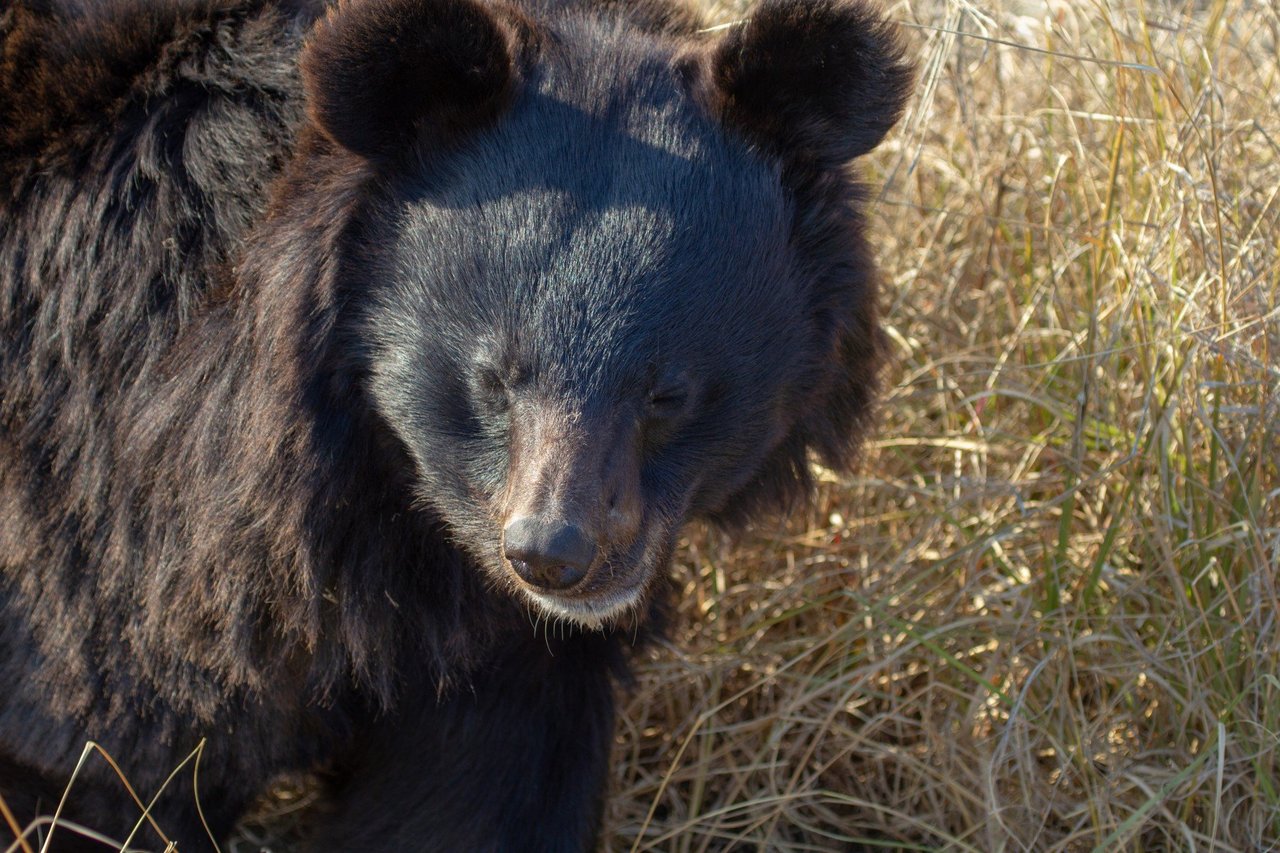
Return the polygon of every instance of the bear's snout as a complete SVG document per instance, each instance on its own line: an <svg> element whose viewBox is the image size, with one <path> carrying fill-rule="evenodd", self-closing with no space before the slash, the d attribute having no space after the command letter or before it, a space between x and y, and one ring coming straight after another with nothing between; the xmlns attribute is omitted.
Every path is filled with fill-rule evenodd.
<svg viewBox="0 0 1280 853"><path fill-rule="evenodd" d="M579 527L564 520L535 516L523 516L510 521L504 529L504 553L521 580L542 591L567 591L583 579L595 561L598 551L595 541Z"/></svg>
<svg viewBox="0 0 1280 853"><path fill-rule="evenodd" d="M502 510L502 554L515 577L542 602L573 600L588 608L600 606L644 583L647 568L634 552L642 526L643 508L634 431L627 419L611 412L588 418L563 404L528 398L518 404L511 431L511 451L507 490Z"/></svg>

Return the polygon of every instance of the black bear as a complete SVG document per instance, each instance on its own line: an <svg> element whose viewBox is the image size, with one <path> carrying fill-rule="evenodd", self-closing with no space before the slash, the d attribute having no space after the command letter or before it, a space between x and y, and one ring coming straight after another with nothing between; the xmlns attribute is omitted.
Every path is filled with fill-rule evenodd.
<svg viewBox="0 0 1280 853"><path fill-rule="evenodd" d="M847 467L869 416L881 354L875 277L850 161L874 148L901 114L912 72L894 28L861 0L763 0L745 21L712 29L673 0L343 0L330 8L302 0L0 0L0 793L22 821L56 806L86 740L103 745L133 790L102 759L85 762L61 817L134 845L208 849L277 773L318 767L332 780L332 804L317 821L315 847L325 850L586 850L595 844L612 735L613 687L664 607L664 574L681 527L694 517L732 525L805 494L810 455ZM197 773L178 772L144 822L139 812L203 738ZM53 849L96 843L60 827Z"/></svg>

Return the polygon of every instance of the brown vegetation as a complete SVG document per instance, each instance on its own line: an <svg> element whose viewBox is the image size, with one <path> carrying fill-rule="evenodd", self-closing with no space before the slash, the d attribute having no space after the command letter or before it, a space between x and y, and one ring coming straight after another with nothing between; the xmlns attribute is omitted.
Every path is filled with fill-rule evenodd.
<svg viewBox="0 0 1280 853"><path fill-rule="evenodd" d="M620 730L609 836L614 850L830 849L1083 850L1256 850L1280 845L1280 604L1276 577L1280 554L1280 13L1268 2L925 2L890 6L918 45L923 73L913 110L890 142L871 157L869 180L880 190L873 225L888 283L897 374L861 478L828 481L815 508L732 549L715 534L692 535L679 563L686 601L678 635L645 668Z"/></svg>

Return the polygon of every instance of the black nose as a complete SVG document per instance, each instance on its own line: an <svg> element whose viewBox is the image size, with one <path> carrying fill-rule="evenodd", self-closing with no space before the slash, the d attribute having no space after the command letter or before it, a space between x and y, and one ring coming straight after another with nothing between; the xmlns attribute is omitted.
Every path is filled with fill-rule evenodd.
<svg viewBox="0 0 1280 853"><path fill-rule="evenodd" d="M578 527L565 521L549 520L533 516L525 516L513 520L505 526L504 535L505 554L520 577L534 587L544 590L566 590L581 581L595 560L597 550L595 542Z"/></svg>

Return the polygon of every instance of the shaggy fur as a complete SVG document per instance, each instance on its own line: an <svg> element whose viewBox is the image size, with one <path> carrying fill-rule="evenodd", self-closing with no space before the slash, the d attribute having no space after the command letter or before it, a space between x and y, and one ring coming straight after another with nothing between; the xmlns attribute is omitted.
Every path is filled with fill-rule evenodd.
<svg viewBox="0 0 1280 853"><path fill-rule="evenodd" d="M21 0L0 6L0 680L0 794L25 817L51 807L86 739L101 742L146 797L203 737L200 802L214 836L225 834L250 797L280 771L328 767L337 799L318 846L328 850L589 849L597 829L611 733L612 682L662 606L662 577L681 526L692 516L734 522L805 492L809 451L840 467L851 461L871 406L880 354L874 275L845 161L870 149L898 117L910 78L894 35L859 2L766 1L749 24L706 36L686 9L662 3L531 0L516 7L469 0L352 0L329 10L266 0L83 3ZM594 532L603 556L573 597L545 596L522 585L503 556L501 527L513 514L554 508ZM123 838L137 812L102 762L91 761L75 787L68 816ZM186 851L208 844L184 773L156 807L158 825ZM570 620L552 639L530 626L545 616ZM134 843L161 845L149 827Z"/></svg>

